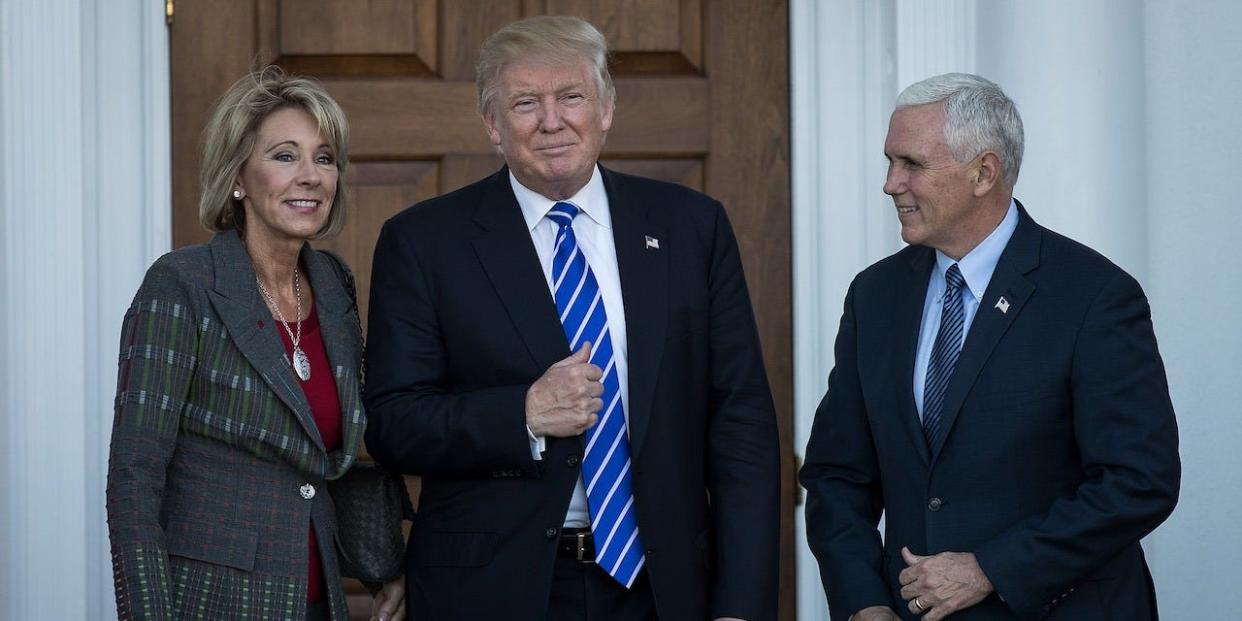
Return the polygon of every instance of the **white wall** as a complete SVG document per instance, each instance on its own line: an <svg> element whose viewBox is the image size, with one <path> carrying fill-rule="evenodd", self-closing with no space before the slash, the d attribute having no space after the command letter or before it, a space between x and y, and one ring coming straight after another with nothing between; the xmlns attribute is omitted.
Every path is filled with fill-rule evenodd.
<svg viewBox="0 0 1242 621"><path fill-rule="evenodd" d="M1234 518L1242 503L1242 487L1233 482L1242 468L1241 385L1236 358L1242 347L1242 250L1234 239L1242 230L1242 211L1236 207L1236 153L1242 137L1242 4L1234 1L1046 0L841 0L828 3L794 0L792 17L795 325L795 449L804 448L814 410L826 383L842 296L853 273L899 247L889 201L881 192L883 129L876 130L877 116L886 121L894 94L911 82L944 71L975 71L999 83L1017 103L1026 125L1026 155L1015 193L1039 222L1096 248L1135 275L1147 289L1179 419L1184 470L1182 499L1172 518L1145 541L1163 614L1170 619L1242 617L1242 600L1233 597L1233 562L1242 552L1242 537ZM814 565L802 541L800 522L799 611L802 619L826 618Z"/></svg>
<svg viewBox="0 0 1242 621"><path fill-rule="evenodd" d="M104 507L104 487L121 318L148 264L170 246L167 32L160 3L140 0L102 1L4 0L0 5L0 307L0 431L0 484L0 619L113 619L115 614Z"/></svg>
<svg viewBox="0 0 1242 621"><path fill-rule="evenodd" d="M1170 619L1242 619L1242 599L1237 598L1236 562L1242 555L1242 534L1237 517L1242 507L1242 431L1242 318L1242 247L1242 210L1238 206L1239 150L1242 145L1242 4L1231 0L1197 0L1193 2L1146 1L1144 51L1147 116L1145 177L1149 247L1148 293L1178 415L1183 465L1182 495L1177 511L1147 542L1162 609Z"/></svg>

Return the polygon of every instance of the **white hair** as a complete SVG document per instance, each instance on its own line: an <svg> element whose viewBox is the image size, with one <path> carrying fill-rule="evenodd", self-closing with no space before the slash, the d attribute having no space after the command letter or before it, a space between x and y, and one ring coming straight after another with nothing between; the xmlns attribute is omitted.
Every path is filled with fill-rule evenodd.
<svg viewBox="0 0 1242 621"><path fill-rule="evenodd" d="M961 73L948 73L925 79L909 86L901 92L896 101L896 109L944 102L946 121L944 130L945 144L956 161L965 163L987 150L995 152L1001 160L1002 178L1011 187L1016 183L1022 160L1024 147L1024 135L1022 121L1014 103L995 83L976 75Z"/></svg>

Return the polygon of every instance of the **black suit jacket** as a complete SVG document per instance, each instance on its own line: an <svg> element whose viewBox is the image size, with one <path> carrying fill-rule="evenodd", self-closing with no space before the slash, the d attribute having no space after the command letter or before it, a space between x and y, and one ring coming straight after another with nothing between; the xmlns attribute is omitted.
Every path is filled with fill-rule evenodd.
<svg viewBox="0 0 1242 621"><path fill-rule="evenodd" d="M1146 300L1136 280L1094 251L1037 225L1020 206L1020 222L1001 257L968 334L946 393L940 436L928 447L911 392L915 354L934 250L910 246L859 273L846 298L828 390L817 411L801 479L808 490L807 528L834 620L871 605L891 605L906 619L915 619L899 595L903 545L917 554L972 551L997 591L976 606L952 616L954 620L1069 619L1130 621L1156 618L1154 592L1138 541L1167 517L1176 503L1180 474L1176 425ZM875 527L882 511L887 524L883 544Z"/></svg>
<svg viewBox="0 0 1242 621"><path fill-rule="evenodd" d="M583 438L549 439L541 461L532 459L525 423L525 395L531 383L570 352L528 230L512 190L506 168L484 180L406 210L385 223L375 251L369 325L366 446L381 464L423 477L419 509L408 547L409 605L414 619L544 619L559 531L580 472ZM629 415L636 511L646 551L646 566L661 619L684 620L733 615L756 621L776 618L779 463L774 411L735 238L721 204L687 188L602 170L609 201L628 333Z"/></svg>

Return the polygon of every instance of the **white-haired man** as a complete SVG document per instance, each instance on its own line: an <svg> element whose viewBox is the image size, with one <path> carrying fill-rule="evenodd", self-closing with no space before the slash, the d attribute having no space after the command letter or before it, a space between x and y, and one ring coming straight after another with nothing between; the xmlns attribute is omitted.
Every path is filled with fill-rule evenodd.
<svg viewBox="0 0 1242 621"><path fill-rule="evenodd" d="M893 197L906 248L859 273L849 289L835 347L835 365L813 426L801 479L808 491L807 528L833 619L1004 621L1018 619L1146 621L1157 618L1154 593L1139 541L1167 517L1176 503L1180 477L1176 424L1146 299L1136 281L1101 255L1036 224L1012 195L1023 152L1023 126L1014 104L994 83L970 74L945 74L912 85L899 96L884 147L890 166L883 191ZM885 537L876 531L883 512Z"/></svg>

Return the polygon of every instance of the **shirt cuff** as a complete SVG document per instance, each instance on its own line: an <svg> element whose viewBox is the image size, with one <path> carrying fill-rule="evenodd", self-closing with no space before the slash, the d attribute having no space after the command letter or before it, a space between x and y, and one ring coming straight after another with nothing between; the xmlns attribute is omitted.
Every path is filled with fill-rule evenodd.
<svg viewBox="0 0 1242 621"><path fill-rule="evenodd" d="M526 428L532 456L535 461L542 461L542 453L546 448L546 438L543 436L536 436L527 424Z"/></svg>

